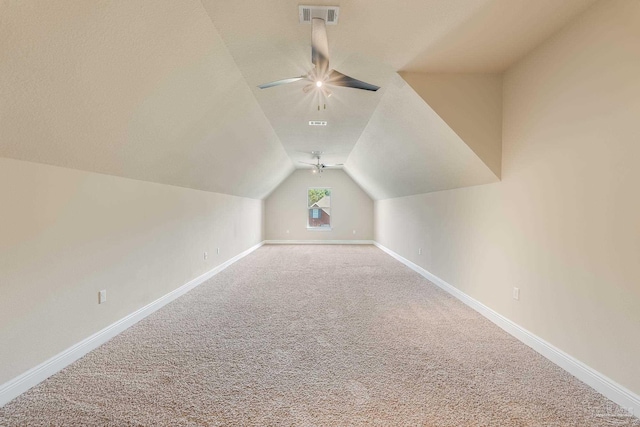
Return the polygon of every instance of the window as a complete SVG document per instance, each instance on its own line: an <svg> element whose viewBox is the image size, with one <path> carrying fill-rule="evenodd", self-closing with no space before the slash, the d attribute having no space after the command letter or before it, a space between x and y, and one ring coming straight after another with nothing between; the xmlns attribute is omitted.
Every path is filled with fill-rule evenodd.
<svg viewBox="0 0 640 427"><path fill-rule="evenodd" d="M308 222L308 229L331 230L331 188L309 188L307 196Z"/></svg>

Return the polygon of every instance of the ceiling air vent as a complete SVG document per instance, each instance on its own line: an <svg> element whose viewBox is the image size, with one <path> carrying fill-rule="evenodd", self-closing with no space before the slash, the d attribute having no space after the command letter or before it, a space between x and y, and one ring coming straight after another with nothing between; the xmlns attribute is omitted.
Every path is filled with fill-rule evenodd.
<svg viewBox="0 0 640 427"><path fill-rule="evenodd" d="M309 125L312 126L327 126L327 121L309 121Z"/></svg>
<svg viewBox="0 0 640 427"><path fill-rule="evenodd" d="M334 9L328 9L327 12L327 17L326 22L330 22L335 23L337 17L336 16L336 10Z"/></svg>
<svg viewBox="0 0 640 427"><path fill-rule="evenodd" d="M327 25L335 25L338 23L339 13L339 6L318 6L300 5L299 8L299 15L300 23L306 24L310 24L313 18L320 18L324 19Z"/></svg>

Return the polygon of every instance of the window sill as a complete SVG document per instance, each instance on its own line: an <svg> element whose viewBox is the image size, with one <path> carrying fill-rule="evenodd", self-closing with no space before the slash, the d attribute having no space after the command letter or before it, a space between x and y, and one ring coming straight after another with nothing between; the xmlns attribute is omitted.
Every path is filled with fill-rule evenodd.
<svg viewBox="0 0 640 427"><path fill-rule="evenodd" d="M307 231L332 231L332 228L328 227L307 227Z"/></svg>

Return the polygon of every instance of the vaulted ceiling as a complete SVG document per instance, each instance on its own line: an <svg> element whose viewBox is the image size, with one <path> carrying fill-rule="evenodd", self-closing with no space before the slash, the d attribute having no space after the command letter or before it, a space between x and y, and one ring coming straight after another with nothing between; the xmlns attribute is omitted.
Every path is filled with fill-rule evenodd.
<svg viewBox="0 0 640 427"><path fill-rule="evenodd" d="M303 161L310 161L310 150L324 150L323 162L346 163L345 169L374 199L387 198L495 181L500 178L501 72L592 4L594 0L408 0L399 4L381 0L316 1L311 4L340 5L339 24L327 27L332 67L346 74L382 87L377 93L337 87L332 98L322 100L316 92L302 93L302 83L262 90L257 85L274 80L306 74L311 68L310 25L299 24L297 1L240 2L232 0L0 2L0 156L254 198L264 198ZM327 120L327 127L308 127L308 120Z"/></svg>

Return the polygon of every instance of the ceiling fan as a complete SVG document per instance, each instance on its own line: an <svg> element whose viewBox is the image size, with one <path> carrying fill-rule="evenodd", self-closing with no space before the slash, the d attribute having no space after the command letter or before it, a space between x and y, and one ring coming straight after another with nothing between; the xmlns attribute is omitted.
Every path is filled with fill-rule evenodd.
<svg viewBox="0 0 640 427"><path fill-rule="evenodd" d="M315 68L305 75L276 81L260 85L259 88L263 89L295 82L302 80L308 80L310 83L303 87L303 92L307 93L314 88L319 88L326 97L330 97L332 93L326 86L339 86L371 91L377 91L380 87L364 82L343 74L336 70L329 68L329 52L325 21L324 19L314 17L312 20L312 34L311 38L312 52L312 62Z"/></svg>
<svg viewBox="0 0 640 427"><path fill-rule="evenodd" d="M321 152L314 151L310 153L316 158L316 163L312 163L300 161L299 162L304 164L313 166L312 173L316 174L318 173L322 173L325 168L335 167L339 166L343 166L343 164L328 164L320 163L320 159L322 152Z"/></svg>

